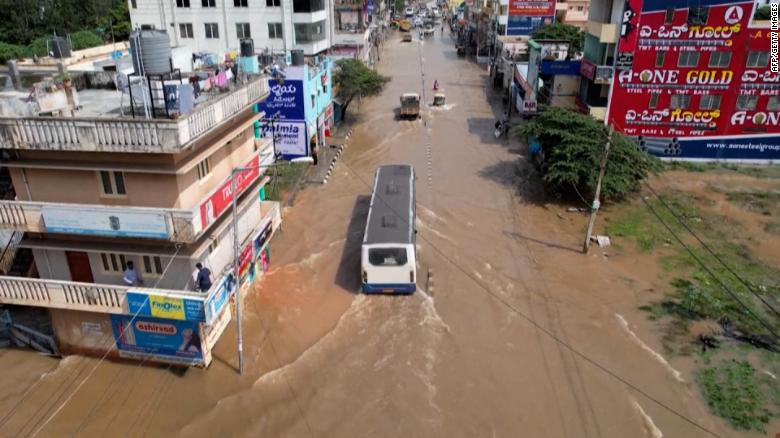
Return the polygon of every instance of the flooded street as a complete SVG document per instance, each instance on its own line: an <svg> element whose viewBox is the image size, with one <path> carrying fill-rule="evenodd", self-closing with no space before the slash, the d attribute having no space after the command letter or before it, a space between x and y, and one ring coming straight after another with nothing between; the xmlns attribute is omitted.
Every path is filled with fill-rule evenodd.
<svg viewBox="0 0 780 438"><path fill-rule="evenodd" d="M271 246L271 271L247 296L244 319L246 374L237 376L234 325L220 338L211 368L175 373L167 367L72 357L59 361L20 351L0 351L4 385L0 390L0 436L72 436L423 437L693 437L738 435L709 413L694 388L691 370L665 361L658 337L637 307L642 293L659 285L655 270L640 258L612 259L597 247L587 257L579 254L585 216L557 217L560 209L539 204L526 167L508 142L493 139L493 123L502 114L483 67L457 56L448 30L443 39L438 27L434 38L402 44L399 35L391 33L381 53L380 72L392 78L381 96L350 103L347 117L355 122L354 132L327 185L307 188L286 211L283 229ZM420 262L418 292L410 296L367 296L359 294L359 255L375 167L395 163L413 164L417 172L417 221ZM396 121L399 94L416 91L424 97L423 117L416 121ZM448 98L446 107L430 108L434 79ZM427 272L435 279L433 291L426 284Z"/></svg>

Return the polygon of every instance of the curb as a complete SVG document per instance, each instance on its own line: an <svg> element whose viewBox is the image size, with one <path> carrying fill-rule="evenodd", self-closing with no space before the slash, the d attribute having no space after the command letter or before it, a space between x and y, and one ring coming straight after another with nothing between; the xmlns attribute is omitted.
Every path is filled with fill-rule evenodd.
<svg viewBox="0 0 780 438"><path fill-rule="evenodd" d="M429 268L427 274L427 284L426 286L428 294L432 297L434 296L435 285L434 280L434 273L432 268Z"/></svg>

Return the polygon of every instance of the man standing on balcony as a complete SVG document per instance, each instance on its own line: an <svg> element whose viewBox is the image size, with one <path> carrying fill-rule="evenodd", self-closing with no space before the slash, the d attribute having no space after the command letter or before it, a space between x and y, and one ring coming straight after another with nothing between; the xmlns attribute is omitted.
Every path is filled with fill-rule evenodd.
<svg viewBox="0 0 780 438"><path fill-rule="evenodd" d="M196 284L199 291L204 292L208 292L212 286L211 273L208 268L204 268L201 263L197 263L196 266L198 272L196 280Z"/></svg>
<svg viewBox="0 0 780 438"><path fill-rule="evenodd" d="M141 285L142 281L137 272L134 268L134 265L132 261L128 261L126 265L126 269L124 271L123 275L123 279L126 284L130 286Z"/></svg>

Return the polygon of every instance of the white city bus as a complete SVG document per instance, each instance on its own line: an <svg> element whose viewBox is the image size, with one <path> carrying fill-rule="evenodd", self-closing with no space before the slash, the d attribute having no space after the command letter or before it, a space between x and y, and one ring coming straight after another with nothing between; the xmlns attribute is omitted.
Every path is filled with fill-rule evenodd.
<svg viewBox="0 0 780 438"><path fill-rule="evenodd" d="M362 277L362 290L366 293L413 293L416 289L416 254L414 221L415 223L415 173L412 165L385 165L377 168L366 228L361 253Z"/></svg>

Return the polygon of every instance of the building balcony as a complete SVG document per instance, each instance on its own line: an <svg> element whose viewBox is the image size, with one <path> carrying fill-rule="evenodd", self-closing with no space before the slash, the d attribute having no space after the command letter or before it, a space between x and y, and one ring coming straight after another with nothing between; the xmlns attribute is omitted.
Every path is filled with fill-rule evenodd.
<svg viewBox="0 0 780 438"><path fill-rule="evenodd" d="M595 21L587 21L587 32L600 40L598 42L612 44L618 41L617 25L608 23L603 23Z"/></svg>
<svg viewBox="0 0 780 438"><path fill-rule="evenodd" d="M223 123L265 98L268 94L267 78L258 76L245 85L228 93L224 93L197 105L192 113L174 120L168 119L150 119L102 114L94 116L60 117L0 117L0 142L3 148L14 149L103 152L150 153L176 154L188 149L196 141L217 128ZM107 90L89 90L96 101L113 99L119 102L118 92ZM88 103L82 99L83 114L88 114Z"/></svg>
<svg viewBox="0 0 780 438"><path fill-rule="evenodd" d="M231 181L229 177L197 202L193 209L182 209L124 206L109 206L96 204L84 205L68 203L17 201L0 201L0 229L26 232L68 234L102 237L153 239L184 243L193 243L224 214L229 211L232 200ZM255 186L261 176L265 182L264 169L257 168L240 173L237 192L239 197ZM260 154L254 155L244 166L249 167L265 166L274 162L273 150L265 147ZM253 196L241 201L242 206L257 199ZM256 139L257 143L270 144L267 139Z"/></svg>

